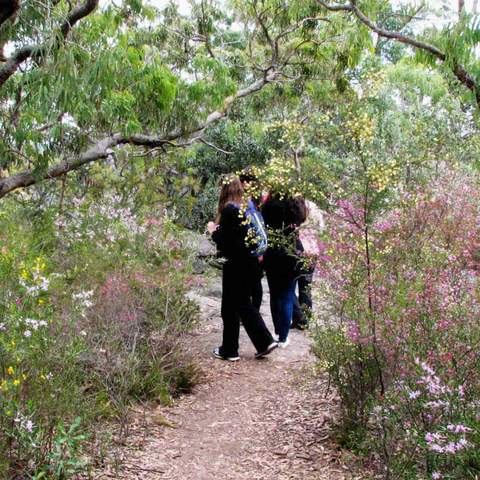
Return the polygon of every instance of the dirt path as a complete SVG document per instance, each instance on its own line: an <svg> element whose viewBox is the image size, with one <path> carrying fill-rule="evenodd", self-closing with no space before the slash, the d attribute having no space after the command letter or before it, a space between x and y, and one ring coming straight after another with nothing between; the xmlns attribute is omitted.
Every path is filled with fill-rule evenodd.
<svg viewBox="0 0 480 480"><path fill-rule="evenodd" d="M221 339L220 290L218 279L209 287L191 295L201 306L203 322L191 338L206 377L204 382L195 388L194 394L181 398L171 407L146 411L139 425L120 450L121 466L115 470L111 467L98 473L94 478L192 480L272 480L303 479L352 480L362 478L351 472L344 454L332 443L329 422L335 413L337 401L327 390L327 381L312 375L313 362L308 335L297 330L291 331L291 345L286 349L278 349L262 361L253 359L254 349L243 330L241 336L240 361L235 364L212 358L211 352ZM263 301L262 313L271 327L267 293Z"/></svg>

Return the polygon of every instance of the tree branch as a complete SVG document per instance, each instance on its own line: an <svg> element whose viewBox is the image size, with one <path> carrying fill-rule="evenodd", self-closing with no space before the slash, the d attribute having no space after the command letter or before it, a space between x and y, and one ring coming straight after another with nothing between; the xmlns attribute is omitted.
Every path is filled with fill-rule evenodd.
<svg viewBox="0 0 480 480"><path fill-rule="evenodd" d="M106 158L111 154L114 147L127 144L155 148L167 145L178 147L185 146L188 141L192 142L201 140L201 135L207 127L226 116L233 103L239 99L250 95L260 90L266 85L276 80L280 73L272 70L270 73L246 87L237 91L237 93L226 98L222 108L209 114L204 122L198 126L186 131L176 130L160 136L146 135L142 134L127 136L117 133L106 137L98 141L83 153L70 160L66 160L50 167L46 172L39 173L32 170L28 170L5 178L0 179L0 198L17 189L30 186L46 179L51 179L59 177L86 164ZM182 143L174 143L181 138L186 140Z"/></svg>
<svg viewBox="0 0 480 480"><path fill-rule="evenodd" d="M267 41L271 49L272 53L272 64L276 65L276 61L278 57L277 43L275 44L271 37L268 29L264 21L263 16L269 10L259 13L257 10L257 0L254 0L252 4L255 14L256 18Z"/></svg>
<svg viewBox="0 0 480 480"><path fill-rule="evenodd" d="M320 5L330 11L344 11L353 13L361 22L378 35L384 38L396 40L397 41L427 52L443 62L446 62L447 56L445 53L435 46L412 37L408 36L396 31L387 30L377 25L358 8L355 0L351 0L346 4L329 4L322 0L316 0ZM474 93L477 104L480 108L480 89L473 77L464 67L456 62L450 67L453 73L461 83Z"/></svg>
<svg viewBox="0 0 480 480"><path fill-rule="evenodd" d="M226 155L231 155L235 152L227 151L225 150L210 142L209 142L202 138L199 138L199 141L209 147L217 151Z"/></svg>
<svg viewBox="0 0 480 480"><path fill-rule="evenodd" d="M17 71L21 64L31 57L37 60L44 56L48 49L48 40L39 45L24 46L14 52L0 69L0 87ZM54 48L58 48L62 42L66 39L71 30L78 21L92 13L98 5L99 0L85 0L85 2L72 10L68 15L65 21L60 27L60 34L53 44Z"/></svg>
<svg viewBox="0 0 480 480"><path fill-rule="evenodd" d="M352 11L351 5L347 4L328 4L322 0L317 0L318 3L323 7L330 11L348 11L348 12Z"/></svg>
<svg viewBox="0 0 480 480"><path fill-rule="evenodd" d="M278 44L278 41L291 33L292 33L303 27L305 23L310 22L317 22L321 21L325 22L330 23L330 19L323 17L306 17L301 20L291 27L279 33L275 38L275 43Z"/></svg>

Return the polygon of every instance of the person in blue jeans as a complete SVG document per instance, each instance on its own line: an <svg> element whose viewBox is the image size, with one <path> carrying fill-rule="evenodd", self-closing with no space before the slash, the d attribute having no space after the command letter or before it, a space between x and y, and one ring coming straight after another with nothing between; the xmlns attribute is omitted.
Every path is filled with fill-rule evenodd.
<svg viewBox="0 0 480 480"><path fill-rule="evenodd" d="M266 272L270 293L270 305L275 332L278 336L279 347L284 348L289 344L288 336L292 320L294 305L296 301L295 291L297 278L301 273L302 267L298 252L301 247L299 241L297 229L305 221L307 214L304 200L300 197L286 198L276 194L270 194L262 207L262 212L269 235L269 246L264 256L263 266Z"/></svg>
<svg viewBox="0 0 480 480"><path fill-rule="evenodd" d="M278 345L274 340L263 319L252 299L254 295L254 288L262 274L258 259L247 245L246 240L248 229L244 222L240 211L240 207L243 200L243 188L239 179L235 178L222 185L218 208L217 227L212 234L212 238L217 245L219 255L227 260L223 263L221 316L224 323L222 345L214 349L213 354L216 358L232 361L238 361L240 320L257 351L254 357L262 358L271 353Z"/></svg>

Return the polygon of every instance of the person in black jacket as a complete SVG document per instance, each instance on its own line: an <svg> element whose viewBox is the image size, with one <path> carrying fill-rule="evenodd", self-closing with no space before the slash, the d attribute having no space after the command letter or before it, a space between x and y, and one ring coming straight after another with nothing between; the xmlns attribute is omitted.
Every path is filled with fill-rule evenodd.
<svg viewBox="0 0 480 480"><path fill-rule="evenodd" d="M298 254L303 249L298 236L297 228L305 221L307 213L304 200L299 197L284 197L271 193L261 209L269 235L269 246L264 256L264 265L270 292L270 303L275 332L278 336L279 346L284 349L289 343L288 337L296 298L295 294L296 282L302 271L302 262Z"/></svg>
<svg viewBox="0 0 480 480"><path fill-rule="evenodd" d="M254 171L251 167L247 167L240 173L239 178L241 182L245 193L249 192L249 186L257 184L258 178ZM252 301L255 307L260 310L262 304L263 296L263 288L262 284L263 272L263 266L261 269L261 274L253 286L252 293ZM252 208L260 211L260 198L249 197L246 202L250 202ZM262 265L263 257L259 257L260 266Z"/></svg>
<svg viewBox="0 0 480 480"><path fill-rule="evenodd" d="M252 301L253 289L262 273L258 259L247 246L246 239L248 228L240 211L240 206L243 200L243 188L239 179L235 178L222 186L218 208L217 222L218 226L212 234L212 238L217 246L219 255L227 260L223 264L221 314L224 326L222 345L214 349L213 353L215 357L227 360L234 361L239 359L238 350L240 319L257 352L255 358L261 358L267 355L278 346L264 322L258 310Z"/></svg>

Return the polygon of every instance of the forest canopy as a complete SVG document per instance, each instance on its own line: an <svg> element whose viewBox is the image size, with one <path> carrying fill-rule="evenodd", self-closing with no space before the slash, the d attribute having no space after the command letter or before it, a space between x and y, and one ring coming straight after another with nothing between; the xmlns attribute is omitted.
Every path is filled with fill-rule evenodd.
<svg viewBox="0 0 480 480"><path fill-rule="evenodd" d="M427 12L424 6L413 7L371 3L328 4L322 1L290 2L287 9L283 2L202 2L192 5L188 15L181 14L173 2L162 9L136 1L99 5L91 0L73 5L66 2L25 2L13 16L3 20L1 35L10 54L0 66L1 144L1 167L0 196L44 178L58 177L97 160L113 159L118 146L130 159L125 164L135 164L138 152L158 157L177 148L205 142L207 128L227 115L233 106L246 106L245 99L264 89L266 95L281 91L286 103L298 102L304 92L315 94L315 103L349 102L359 91L357 86L365 74L393 66L422 65L426 72L435 68L442 76L450 94L457 96L460 110L469 110L476 116L477 92L476 78L478 63L476 56L477 19L464 9L443 28L427 26L418 20Z"/></svg>

